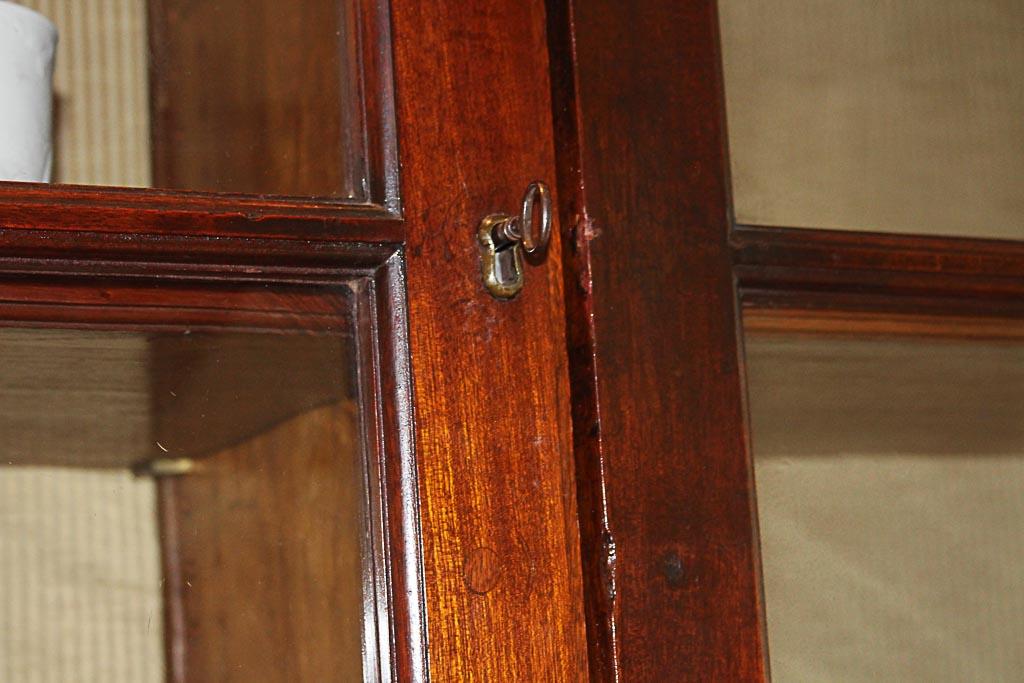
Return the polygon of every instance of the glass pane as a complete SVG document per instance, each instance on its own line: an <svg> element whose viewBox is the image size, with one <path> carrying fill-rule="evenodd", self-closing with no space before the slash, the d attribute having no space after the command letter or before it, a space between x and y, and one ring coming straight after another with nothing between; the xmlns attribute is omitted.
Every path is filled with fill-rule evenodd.
<svg viewBox="0 0 1024 683"><path fill-rule="evenodd" d="M1024 343L1004 341L836 337L751 334L747 342L747 364L770 657L774 681L1017 681L1024 666L1024 584L1020 568L1024 551Z"/></svg>
<svg viewBox="0 0 1024 683"><path fill-rule="evenodd" d="M362 680L365 656L374 656L371 598L363 588L369 565L366 469L361 441L355 358L351 331L308 333L284 331L127 332L48 329L0 328L0 681L154 682L172 679L170 669L186 665L188 681L297 681Z"/></svg>
<svg viewBox="0 0 1024 683"><path fill-rule="evenodd" d="M268 0L49 0L0 1L0 179L69 183L366 199L367 176L352 3L322 0L285 3Z"/></svg>
<svg viewBox="0 0 1024 683"><path fill-rule="evenodd" d="M867 3L844 0L719 0L735 210L737 221L748 224L1024 239L1024 115L1024 4L1016 0L888 0Z"/></svg>

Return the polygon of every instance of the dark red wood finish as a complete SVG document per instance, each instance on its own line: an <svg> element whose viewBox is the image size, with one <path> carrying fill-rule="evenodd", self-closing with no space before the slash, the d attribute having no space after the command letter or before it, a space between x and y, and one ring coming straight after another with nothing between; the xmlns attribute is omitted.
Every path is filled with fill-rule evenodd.
<svg viewBox="0 0 1024 683"><path fill-rule="evenodd" d="M562 235L569 369L572 399L572 419L585 599L590 677L594 681L617 681L621 673L619 662L617 551L607 498L608 454L600 434L602 405L599 400L594 317L585 188L581 165L580 117L572 36L572 9L569 2L548 2L548 29L555 136L558 144L557 167Z"/></svg>
<svg viewBox="0 0 1024 683"><path fill-rule="evenodd" d="M0 318L11 324L130 329L327 329L352 323L358 331L370 451L379 455L369 475L372 490L384 490L371 518L380 539L368 588L376 597L383 669L406 679L465 680L583 680L588 678L582 615L585 602L590 676L594 681L759 681L766 676L753 489L743 410L742 340L737 331L737 293L761 329L956 334L985 316L984 335L1019 337L1024 310L1024 246L1018 243L738 226L730 231L724 109L715 0L548 1L501 0L479 5L431 0L352 0L343 12L359 25L340 46L357 64L359 107L349 109L358 132L334 140L345 168L365 171L337 181L350 200L0 184ZM474 228L483 214L513 209L530 180L555 178L555 146L564 252L556 241L546 266L528 269L526 290L511 303L492 300L480 283ZM186 635L181 613L171 621L172 671L187 671ZM324 291L358 279L356 319ZM158 163L170 165L172 148L157 128ZM401 132L404 195L398 193L397 131ZM570 459L569 377L575 469Z"/></svg>
<svg viewBox="0 0 1024 683"><path fill-rule="evenodd" d="M745 305L757 308L779 308L960 316L1024 317L1024 242L959 238L947 238L860 232L737 226L732 235L737 281Z"/></svg>
<svg viewBox="0 0 1024 683"><path fill-rule="evenodd" d="M375 569L367 573L363 590L373 604L381 630L373 649L380 653L379 666L387 680L394 669L406 681L426 678L426 628L418 516L416 461L412 444L411 383L407 362L405 296L402 256L394 247L325 242L222 239L210 242L185 236L173 239L81 232L0 230L0 319L2 324L155 331L273 330L354 332L360 352L360 388L369 476L370 547ZM190 514L204 511L203 497L190 499L182 493L197 489L188 482L165 481L160 487L165 556L169 680L190 681L197 672L207 671L218 646L239 655L255 643L194 640L193 626L211 618L207 604L182 599L184 568L204 563L206 581L231 580L206 561L211 552L205 534L181 536L176 531ZM287 608L291 595L263 595L267 615ZM218 549L226 557L243 556L252 549L231 548L232 538L218 538ZM230 585L206 587L215 595L231 595Z"/></svg>
<svg viewBox="0 0 1024 683"><path fill-rule="evenodd" d="M409 233L407 249L412 361L416 393L417 450L419 454L431 669L435 681L577 681L586 679L587 667L571 442L559 241L554 237L546 263L528 269L524 290L512 301L497 301L483 287L475 229L486 214L516 210L529 183L536 179L554 183L555 165L543 0L501 0L476 4L453 0L395 0L392 5L404 209Z"/></svg>
<svg viewBox="0 0 1024 683"><path fill-rule="evenodd" d="M169 191L71 186L50 187L33 184L0 182L0 228L28 228L55 231L119 233L123 238L138 235L187 236L201 238L244 237L295 240L343 240L398 244L405 238L405 229L399 216L377 205L344 204L326 201L308 201Z"/></svg>
<svg viewBox="0 0 1024 683"><path fill-rule="evenodd" d="M389 3L384 0L354 0L316 5L321 13L309 12L279 28L281 4L259 0L245 3L245 12L225 13L199 2L195 8L154 0L149 5L153 113L154 181L174 188L161 190L59 186L0 182L0 227L213 237L236 236L294 239L337 239L398 244L406 238L401 213ZM218 108L212 100L233 91L247 106ZM307 35L300 51L298 39L281 42L310 25L332 29ZM274 67L272 73L246 58L264 54ZM328 88L315 87L321 81L301 79L301 70L314 70ZM337 188L336 196L322 196L324 183ZM210 45L226 53L211 63ZM293 98L303 99L309 106L291 107ZM182 191L220 189L225 193ZM244 14L249 23L235 21Z"/></svg>
<svg viewBox="0 0 1024 683"><path fill-rule="evenodd" d="M1024 242L732 225L724 103L715 1L626 3L550 0L549 15L561 203L573 407L591 670L593 680L762 680L767 676L754 496L747 442L737 297L752 331L1018 339L1024 311Z"/></svg>
<svg viewBox="0 0 1024 683"><path fill-rule="evenodd" d="M730 248L727 163L716 10L714 0L619 2L553 2L551 37L559 95L554 109L560 137L560 191L567 252L566 265L571 356L575 365L573 395L593 680L635 681L756 681L765 678L756 527L743 406L744 398Z"/></svg>
<svg viewBox="0 0 1024 683"><path fill-rule="evenodd" d="M374 421L367 438L384 454L376 480L386 487L375 522L387 535L376 564L388 571L373 579L388 669L400 680L448 680L585 680L587 669L565 349L561 267L557 237L546 264L529 269L526 289L512 302L495 301L481 285L475 228L484 214L515 209L529 181L555 177L543 1L502 0L478 6L432 0L365 1L358 11L377 20L361 28L365 107L370 157L368 202L0 183L0 315L23 324L147 329L168 325L219 326L225 314L242 327L332 326L342 314L315 291L356 277L363 284L357 326L376 341L362 346ZM172 647L172 671L188 671L187 617L171 623ZM397 108L366 93L386 92L391 81L392 27ZM401 131L402 192L398 197L397 166L386 163ZM282 298L258 296L264 283L290 293Z"/></svg>
<svg viewBox="0 0 1024 683"><path fill-rule="evenodd" d="M838 308L826 309L768 307L756 304L746 304L743 309L743 325L745 335L779 333L793 335L857 336L870 338L887 337L898 337L914 339L940 338L957 340L1002 341L1017 341L1024 337L1024 317L1004 317L975 312L966 314L952 313L927 314L918 312L909 313L883 310L861 311Z"/></svg>

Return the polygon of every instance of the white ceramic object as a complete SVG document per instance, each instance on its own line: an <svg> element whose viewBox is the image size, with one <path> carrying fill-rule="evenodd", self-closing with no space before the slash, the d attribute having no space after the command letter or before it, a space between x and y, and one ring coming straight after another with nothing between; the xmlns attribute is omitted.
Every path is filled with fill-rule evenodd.
<svg viewBox="0 0 1024 683"><path fill-rule="evenodd" d="M46 18L34 11L4 0L0 0L0 180L49 182L52 168L52 109L53 105L52 80L54 59L58 36L57 28Z"/></svg>

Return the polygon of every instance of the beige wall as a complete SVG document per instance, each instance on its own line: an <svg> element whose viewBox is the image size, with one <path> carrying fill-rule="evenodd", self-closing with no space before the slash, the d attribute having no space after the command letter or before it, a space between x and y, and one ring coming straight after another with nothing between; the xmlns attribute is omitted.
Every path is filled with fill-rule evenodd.
<svg viewBox="0 0 1024 683"><path fill-rule="evenodd" d="M136 478L121 465L142 460L151 433L148 346L144 334L3 328L0 338L0 681L15 683L156 683L163 680L163 613L155 486L151 479Z"/></svg>
<svg viewBox="0 0 1024 683"><path fill-rule="evenodd" d="M720 0L730 149L736 217L741 223L1024 239L1024 3L1015 0Z"/></svg>
<svg viewBox="0 0 1024 683"><path fill-rule="evenodd" d="M158 540L155 518L155 488L151 480L138 480L125 470L91 470L45 467L0 467L0 680L11 683L156 683L164 681L163 618Z"/></svg>
<svg viewBox="0 0 1024 683"><path fill-rule="evenodd" d="M832 338L760 335L747 339L747 367L771 663L774 681L1017 681L1024 670L1024 494L1024 343Z"/></svg>

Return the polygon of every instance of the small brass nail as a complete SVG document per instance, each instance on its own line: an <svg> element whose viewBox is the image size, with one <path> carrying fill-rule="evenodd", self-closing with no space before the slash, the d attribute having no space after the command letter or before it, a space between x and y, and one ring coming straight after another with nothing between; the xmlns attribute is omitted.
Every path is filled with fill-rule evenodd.
<svg viewBox="0 0 1024 683"><path fill-rule="evenodd" d="M197 463L193 460L189 458L159 458L141 463L136 469L138 475L157 477L180 476L192 473L196 471L198 467Z"/></svg>

